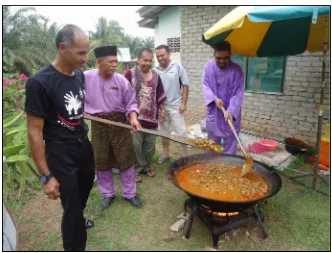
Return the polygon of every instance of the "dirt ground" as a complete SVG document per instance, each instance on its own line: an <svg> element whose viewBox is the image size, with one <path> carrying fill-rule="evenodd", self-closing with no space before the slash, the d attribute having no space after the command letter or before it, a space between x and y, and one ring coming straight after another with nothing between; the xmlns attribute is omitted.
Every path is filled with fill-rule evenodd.
<svg viewBox="0 0 332 253"><path fill-rule="evenodd" d="M153 166L157 174L155 178L143 177L143 182L137 185L138 196L142 201L144 206L140 209L135 209L122 199L119 193L111 207L105 210L101 205L101 197L97 187L93 188L87 206L86 215L95 220L95 227L88 231L87 251L139 251L143 250L152 251L213 251L210 230L201 222L195 219L190 240L184 239L184 230L177 233L170 231L169 227L177 221L176 216L183 212L183 202L187 199L187 195L170 183L166 175L167 165L156 165L157 154L154 158ZM297 194L301 187L295 186L284 180L283 188L277 195L261 205L265 218L264 225L269 237L263 241L255 223L244 226L239 229L230 231L219 237L219 251L283 251L330 250L330 229L329 198L316 193L311 193L299 199L288 201L286 205L284 201ZM15 220L20 236L20 250L27 251L62 251L61 225L62 208L59 200L55 201L47 199L41 190L33 190L27 195L23 205L15 211ZM171 155L173 159L179 158L183 152L179 144L171 144ZM161 142L158 138L157 145L157 153L161 153ZM195 149L191 149L190 154L202 152ZM116 176L116 185L120 192L119 182Z"/></svg>
<svg viewBox="0 0 332 253"><path fill-rule="evenodd" d="M32 251L36 250L37 242L36 240L32 240L32 236L31 232L38 228L38 232L40 232L41 236L40 240L43 240L46 235L54 233L58 234L61 230L61 219L63 211L60 200L55 200L57 201L47 199L42 191L33 191L29 193L35 196L28 201L26 201L20 212L20 217L16 223L19 223L18 230L20 235L19 249L25 251ZM172 144L171 149L170 155L173 157L179 157L182 151L181 145L177 144ZM158 153L162 153L162 145L160 140L158 140L156 148ZM129 244L134 244L138 237L139 236L135 236L130 239ZM200 151L195 149L189 151L189 153L198 152ZM58 243L61 251L61 240Z"/></svg>

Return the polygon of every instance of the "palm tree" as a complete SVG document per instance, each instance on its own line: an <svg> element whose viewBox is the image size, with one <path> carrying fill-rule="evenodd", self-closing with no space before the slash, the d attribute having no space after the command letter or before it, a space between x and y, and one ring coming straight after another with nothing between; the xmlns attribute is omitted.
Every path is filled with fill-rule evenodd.
<svg viewBox="0 0 332 253"><path fill-rule="evenodd" d="M142 45L143 47L151 49L153 52L155 48L155 41L154 37L147 37L142 40Z"/></svg>
<svg viewBox="0 0 332 253"><path fill-rule="evenodd" d="M123 38L124 34L124 30L123 27L120 26L119 22L115 20L111 20L111 22L110 20L108 24L110 31L111 29L111 33L114 37L114 35L121 37L119 38Z"/></svg>
<svg viewBox="0 0 332 253"><path fill-rule="evenodd" d="M111 45L118 45L122 40L119 34L116 34L124 29L120 27L120 26L117 21L110 21L110 23L108 23L106 18L101 16L98 20L97 24L95 25L96 31L97 32L94 32L90 31L91 41L91 48L92 50L97 47Z"/></svg>
<svg viewBox="0 0 332 253"><path fill-rule="evenodd" d="M129 35L125 35L122 45L128 47L130 49L131 59L133 59L137 58L138 52L139 50L142 46L142 39L139 37L133 37Z"/></svg>
<svg viewBox="0 0 332 253"><path fill-rule="evenodd" d="M21 72L29 75L36 69L50 62L55 55L55 47L54 43L56 30L57 28L55 23L48 27L48 19L35 13L28 13L31 12L35 12L35 9L30 7L26 8L22 8L14 12L13 13L9 7L4 6L3 11L4 15L3 22L3 70L6 72Z"/></svg>

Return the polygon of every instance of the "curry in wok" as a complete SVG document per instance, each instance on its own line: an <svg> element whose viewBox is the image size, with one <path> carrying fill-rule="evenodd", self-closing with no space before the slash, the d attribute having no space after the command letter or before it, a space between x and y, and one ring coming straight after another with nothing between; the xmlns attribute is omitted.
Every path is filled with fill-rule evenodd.
<svg viewBox="0 0 332 253"><path fill-rule="evenodd" d="M203 164L198 164L192 165L182 170L177 176L178 183L181 188L198 196L210 199L222 201L247 201L259 199L268 194L268 186L263 177L252 171L248 172L245 176L241 176L242 168L240 167L228 164L223 164L205 163Z"/></svg>

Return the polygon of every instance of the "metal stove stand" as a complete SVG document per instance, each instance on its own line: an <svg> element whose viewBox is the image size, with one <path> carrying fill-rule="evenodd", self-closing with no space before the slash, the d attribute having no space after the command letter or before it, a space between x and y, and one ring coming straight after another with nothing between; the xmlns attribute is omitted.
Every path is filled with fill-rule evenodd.
<svg viewBox="0 0 332 253"><path fill-rule="evenodd" d="M262 235L264 239L268 237L263 225L264 219L264 214L260 211L258 203L251 208L247 210L243 211L239 211L238 210L239 214L232 216L216 216L201 209L204 209L213 212L221 212L211 209L207 209L206 207L199 205L194 201L190 198L185 201L184 210L186 215L188 207L191 209L191 213L187 230L185 236L185 238L189 239L195 217L198 216L208 227L212 231L213 247L217 248L219 237L221 234L230 230L236 228L254 221L257 222L259 228Z"/></svg>

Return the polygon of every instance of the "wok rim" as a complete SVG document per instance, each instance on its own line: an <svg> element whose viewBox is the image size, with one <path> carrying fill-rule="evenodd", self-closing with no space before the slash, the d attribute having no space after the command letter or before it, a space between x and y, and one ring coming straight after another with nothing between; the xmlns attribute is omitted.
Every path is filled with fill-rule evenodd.
<svg viewBox="0 0 332 253"><path fill-rule="evenodd" d="M196 156L203 156L207 154L194 154L192 155L188 155L176 160L169 165L168 170L169 176L171 177L170 179L175 186L183 191L191 197L199 198L205 201L213 202L222 204L239 205L237 204L249 205L254 204L256 203L264 200L270 198L275 195L281 190L282 186L282 180L280 176L276 171L276 170L269 166L261 162L254 160L254 163L256 163L260 165L271 172L276 174L279 182L279 186L274 192L263 197L255 200L245 201L229 201L217 200L204 197L197 195L186 190L181 187L173 180L174 174L172 168L175 168L174 164L178 161L185 158L189 159L188 158ZM233 157L242 159L246 159L244 157L237 155L228 155L224 154L219 156Z"/></svg>

